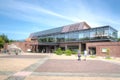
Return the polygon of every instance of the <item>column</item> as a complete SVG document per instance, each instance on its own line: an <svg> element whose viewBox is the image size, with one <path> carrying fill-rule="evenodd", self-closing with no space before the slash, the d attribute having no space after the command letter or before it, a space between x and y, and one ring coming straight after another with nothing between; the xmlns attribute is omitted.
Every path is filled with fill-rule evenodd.
<svg viewBox="0 0 120 80"><path fill-rule="evenodd" d="M36 45L36 52L38 53L39 52L38 49L38 45Z"/></svg>
<svg viewBox="0 0 120 80"><path fill-rule="evenodd" d="M32 52L35 52L35 45L32 45Z"/></svg>
<svg viewBox="0 0 120 80"><path fill-rule="evenodd" d="M48 53L48 46L46 46L46 53Z"/></svg>
<svg viewBox="0 0 120 80"><path fill-rule="evenodd" d="M67 44L65 44L65 50L69 49L67 48Z"/></svg>
<svg viewBox="0 0 120 80"><path fill-rule="evenodd" d="M79 43L79 50L81 53L81 43Z"/></svg>
<svg viewBox="0 0 120 80"><path fill-rule="evenodd" d="M56 51L57 47L55 45L54 47L54 51Z"/></svg>

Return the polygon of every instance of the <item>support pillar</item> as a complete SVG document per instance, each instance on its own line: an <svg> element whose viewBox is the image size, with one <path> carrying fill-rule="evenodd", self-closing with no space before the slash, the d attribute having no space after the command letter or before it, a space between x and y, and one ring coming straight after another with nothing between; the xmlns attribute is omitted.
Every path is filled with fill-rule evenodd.
<svg viewBox="0 0 120 80"><path fill-rule="evenodd" d="M79 50L81 53L81 43L79 43Z"/></svg>
<svg viewBox="0 0 120 80"><path fill-rule="evenodd" d="M56 51L57 47L55 45L54 47L54 51Z"/></svg>
<svg viewBox="0 0 120 80"><path fill-rule="evenodd" d="M47 45L46 48L46 53L49 53L49 50Z"/></svg>
<svg viewBox="0 0 120 80"><path fill-rule="evenodd" d="M36 47L36 52L38 52L38 45L36 45L36 46L35 49Z"/></svg>
<svg viewBox="0 0 120 80"><path fill-rule="evenodd" d="M68 48L66 43L65 46L65 50L69 49Z"/></svg>
<svg viewBox="0 0 120 80"><path fill-rule="evenodd" d="M32 52L35 52L35 45L33 45L32 48Z"/></svg>

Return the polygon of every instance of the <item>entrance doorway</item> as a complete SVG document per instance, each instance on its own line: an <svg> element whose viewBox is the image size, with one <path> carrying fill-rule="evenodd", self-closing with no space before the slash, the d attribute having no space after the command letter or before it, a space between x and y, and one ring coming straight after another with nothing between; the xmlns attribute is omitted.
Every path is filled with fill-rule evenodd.
<svg viewBox="0 0 120 80"><path fill-rule="evenodd" d="M55 49L57 46L47 45L39 45L38 48L39 52L42 53L53 53Z"/></svg>
<svg viewBox="0 0 120 80"><path fill-rule="evenodd" d="M72 46L68 46L68 50L69 49L72 51L77 52L79 47L80 46L75 45L75 47L73 44Z"/></svg>
<svg viewBox="0 0 120 80"><path fill-rule="evenodd" d="M86 45L87 44L83 43L81 45L81 51L82 51L86 50Z"/></svg>
<svg viewBox="0 0 120 80"><path fill-rule="evenodd" d="M96 55L96 47L89 47L89 54L92 55Z"/></svg>

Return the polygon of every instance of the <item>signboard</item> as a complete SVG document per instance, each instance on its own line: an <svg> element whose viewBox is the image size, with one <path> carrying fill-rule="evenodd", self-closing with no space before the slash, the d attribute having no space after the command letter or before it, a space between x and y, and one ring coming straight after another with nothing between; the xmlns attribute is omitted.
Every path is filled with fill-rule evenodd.
<svg viewBox="0 0 120 80"><path fill-rule="evenodd" d="M102 52L107 52L107 48L102 48Z"/></svg>

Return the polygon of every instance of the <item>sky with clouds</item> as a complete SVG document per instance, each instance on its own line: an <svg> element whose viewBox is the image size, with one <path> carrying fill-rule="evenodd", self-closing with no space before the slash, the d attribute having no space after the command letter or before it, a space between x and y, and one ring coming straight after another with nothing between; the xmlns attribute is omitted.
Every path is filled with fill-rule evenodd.
<svg viewBox="0 0 120 80"><path fill-rule="evenodd" d="M75 23L84 21L88 23L91 27L97 27L107 25L109 25L118 30L119 33L120 31L120 8L119 3L120 5L120 0L0 0L0 34L4 33L5 34L11 39L19 40L26 39L30 34L31 33L44 30L62 26Z"/></svg>

